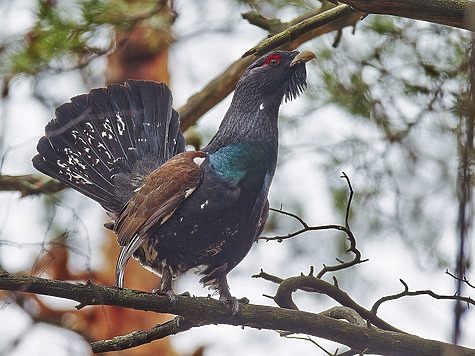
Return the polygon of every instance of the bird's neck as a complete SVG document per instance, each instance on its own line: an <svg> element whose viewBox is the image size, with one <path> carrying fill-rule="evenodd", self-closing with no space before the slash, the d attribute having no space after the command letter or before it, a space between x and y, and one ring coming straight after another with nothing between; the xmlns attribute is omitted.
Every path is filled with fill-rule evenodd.
<svg viewBox="0 0 475 356"><path fill-rule="evenodd" d="M278 137L278 114L281 101L281 97L270 95L264 96L241 88L237 88L230 106L216 134L204 150L211 153L224 146L239 143L246 143L250 144L261 143L266 143L272 145L277 151Z"/></svg>

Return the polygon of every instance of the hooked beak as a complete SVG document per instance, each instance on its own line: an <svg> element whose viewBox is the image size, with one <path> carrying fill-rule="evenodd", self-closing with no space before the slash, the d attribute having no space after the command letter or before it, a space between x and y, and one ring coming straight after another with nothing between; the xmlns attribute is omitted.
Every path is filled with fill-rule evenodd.
<svg viewBox="0 0 475 356"><path fill-rule="evenodd" d="M296 64L301 63L305 63L313 59L317 58L315 54L312 52L308 50L304 50L301 52L291 61L290 66L291 67Z"/></svg>

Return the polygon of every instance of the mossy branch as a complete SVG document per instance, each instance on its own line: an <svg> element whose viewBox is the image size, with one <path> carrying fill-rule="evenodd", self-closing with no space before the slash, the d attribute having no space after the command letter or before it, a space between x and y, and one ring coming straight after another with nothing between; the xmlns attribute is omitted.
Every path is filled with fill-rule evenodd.
<svg viewBox="0 0 475 356"><path fill-rule="evenodd" d="M58 297L73 300L79 302L81 308L87 305L108 305L155 312L176 314L182 317L179 324L188 323L182 330L186 330L192 326L196 327L212 324L224 324L250 327L260 329L282 330L292 333L301 333L331 340L348 346L354 350L363 350L368 349L372 354L417 356L450 354L466 356L475 356L475 350L423 338L408 334L381 330L375 327L371 327L356 325L313 313L251 304L241 305L238 313L232 317L231 307L211 298L178 296L175 308L169 301L167 297L139 291L99 285L95 285L89 282L85 284L72 283L27 276L16 275L0 270L0 289L26 293L33 293ZM169 329L175 333L179 331L175 326Z"/></svg>
<svg viewBox="0 0 475 356"><path fill-rule="evenodd" d="M358 11L370 14L380 14L391 15L436 23L469 30L474 31L475 2L467 0L372 0L340 0L340 2L349 5Z"/></svg>

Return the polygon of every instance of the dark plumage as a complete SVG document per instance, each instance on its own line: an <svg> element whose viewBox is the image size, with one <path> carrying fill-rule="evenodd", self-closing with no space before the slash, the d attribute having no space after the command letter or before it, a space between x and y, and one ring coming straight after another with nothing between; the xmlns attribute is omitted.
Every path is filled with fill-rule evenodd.
<svg viewBox="0 0 475 356"><path fill-rule="evenodd" d="M129 80L123 85L111 85L74 98L56 110L56 117L46 127L46 133L38 143L38 154L33 159L33 165L40 171L67 184L101 204L115 220L113 228L117 235L121 250L116 269L116 284L122 287L125 265L132 256L163 277L159 288L173 299L172 282L179 275L195 267L200 267L201 282L214 288L219 292L221 300L234 300L234 313L238 306L236 299L231 297L226 277L228 272L243 259L262 230L268 213L267 194L275 171L278 143L277 117L282 100L295 98L306 86L305 63L316 56L310 51L275 51L260 58L247 68L237 84L231 105L214 137L206 147L196 152L184 152L184 139L179 129L179 116L172 106L172 98L168 87L162 83Z"/></svg>

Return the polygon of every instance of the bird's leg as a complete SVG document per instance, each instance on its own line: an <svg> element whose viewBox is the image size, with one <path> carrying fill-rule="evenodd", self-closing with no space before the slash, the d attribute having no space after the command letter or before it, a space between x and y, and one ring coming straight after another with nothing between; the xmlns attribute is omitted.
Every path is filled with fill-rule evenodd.
<svg viewBox="0 0 475 356"><path fill-rule="evenodd" d="M216 282L216 288L218 291L220 296L219 299L221 303L231 302L232 304L232 316L234 316L239 310L239 300L235 297L231 295L227 281L226 275L224 274L218 278Z"/></svg>
<svg viewBox="0 0 475 356"><path fill-rule="evenodd" d="M174 307L176 306L177 298L173 291L173 279L172 275L171 268L167 266L166 265L163 269L160 285L159 289L155 289L151 292L154 293L159 294L163 294L167 296Z"/></svg>

